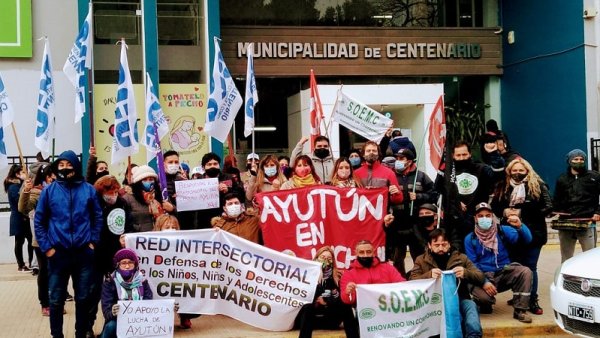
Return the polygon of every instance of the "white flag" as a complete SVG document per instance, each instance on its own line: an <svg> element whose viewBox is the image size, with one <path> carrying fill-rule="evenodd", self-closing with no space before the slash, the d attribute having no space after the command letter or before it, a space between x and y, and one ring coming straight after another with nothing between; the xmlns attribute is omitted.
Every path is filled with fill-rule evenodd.
<svg viewBox="0 0 600 338"><path fill-rule="evenodd" d="M52 73L52 64L51 62L49 41L46 37L45 43L41 72L37 113L37 123L35 139L35 145L41 152L45 159L51 153L51 145L54 134L55 104L55 95L53 78Z"/></svg>
<svg viewBox="0 0 600 338"><path fill-rule="evenodd" d="M127 157L137 153L139 150L137 130L137 113L133 87L126 53L127 45L123 39L121 45L119 76L119 80L117 94L117 102L115 111L114 134L112 148L111 163L114 164L119 162Z"/></svg>
<svg viewBox="0 0 600 338"><path fill-rule="evenodd" d="M207 116L205 129L208 134L218 140L222 143L226 140L233 123L236 115L243 103L241 96L226 66L216 37L214 37L215 55L214 59L213 74L210 85L210 95L207 110Z"/></svg>
<svg viewBox="0 0 600 338"><path fill-rule="evenodd" d="M168 134L169 130L168 124L161 107L154 87L149 74L146 72L146 96L145 100L146 122L144 137L142 138L141 142L147 149L147 162L149 162L156 157L156 154L161 150L160 141L164 136Z"/></svg>
<svg viewBox="0 0 600 338"><path fill-rule="evenodd" d="M345 94L339 89L336 105L335 103L332 119L347 128L369 140L379 143L384 136L387 130L392 127L394 121L389 118L372 109L363 103Z"/></svg>
<svg viewBox="0 0 600 338"><path fill-rule="evenodd" d="M258 94L256 85L253 61L254 43L250 43L247 49L247 68L246 81L245 100L244 104L245 108L245 121L244 136L247 137L253 132L255 124L254 113L254 107L258 101Z"/></svg>
<svg viewBox="0 0 600 338"><path fill-rule="evenodd" d="M92 4L90 0L87 16L85 20L63 67L63 71L76 90L75 103L75 124L81 119L86 109L85 76L85 68L91 69L92 63L92 39L93 35L92 30Z"/></svg>
<svg viewBox="0 0 600 338"><path fill-rule="evenodd" d="M14 116L14 111L10 102L7 91L2 80L2 77L0 73L0 117L1 121L0 128L0 170L8 165L7 152L5 143L4 138L4 130L13 122Z"/></svg>

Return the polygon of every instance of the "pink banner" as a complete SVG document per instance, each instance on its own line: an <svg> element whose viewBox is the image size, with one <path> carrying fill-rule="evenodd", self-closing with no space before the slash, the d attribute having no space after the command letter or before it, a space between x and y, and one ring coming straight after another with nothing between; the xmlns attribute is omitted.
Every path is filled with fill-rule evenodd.
<svg viewBox="0 0 600 338"><path fill-rule="evenodd" d="M357 242L365 239L371 241L376 248L378 257L383 261L385 257L385 236L383 228L383 218L387 212L388 192L386 188L372 189L338 188L327 186L316 186L312 187L257 194L257 198L260 208L260 222L265 245L273 250L292 252L298 257L312 259L316 251L324 245L333 246L338 267L347 269L354 258L354 248Z"/></svg>

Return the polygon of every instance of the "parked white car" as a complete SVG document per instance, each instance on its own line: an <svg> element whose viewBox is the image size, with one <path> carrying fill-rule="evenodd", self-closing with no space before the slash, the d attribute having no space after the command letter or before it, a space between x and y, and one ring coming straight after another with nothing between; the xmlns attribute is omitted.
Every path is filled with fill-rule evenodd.
<svg viewBox="0 0 600 338"><path fill-rule="evenodd" d="M570 333L585 337L600 337L600 247L578 254L563 263L555 273L554 280L550 287L550 297L556 323L564 330Z"/></svg>

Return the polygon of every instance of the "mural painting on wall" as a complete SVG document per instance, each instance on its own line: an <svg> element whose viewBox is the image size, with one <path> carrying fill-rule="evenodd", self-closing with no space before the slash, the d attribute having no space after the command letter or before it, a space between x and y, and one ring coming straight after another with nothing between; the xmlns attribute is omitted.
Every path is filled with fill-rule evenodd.
<svg viewBox="0 0 600 338"><path fill-rule="evenodd" d="M159 88L159 99L169 126L169 134L160 141L164 152L171 149L180 152L180 160L186 163L191 167L198 166L202 155L209 151L209 138L203 130L206 114L207 92L207 86L203 84L161 84ZM117 85L107 84L96 84L94 88L94 113L95 143L98 159L109 162L109 171L119 179L123 180L127 164L126 161L110 165L112 139L114 134L114 112L116 104ZM134 90L136 98L138 121L138 132L144 128L146 121L144 99L145 92L143 84L134 84ZM139 165L146 163L146 148L140 145L140 152L131 158L131 162Z"/></svg>

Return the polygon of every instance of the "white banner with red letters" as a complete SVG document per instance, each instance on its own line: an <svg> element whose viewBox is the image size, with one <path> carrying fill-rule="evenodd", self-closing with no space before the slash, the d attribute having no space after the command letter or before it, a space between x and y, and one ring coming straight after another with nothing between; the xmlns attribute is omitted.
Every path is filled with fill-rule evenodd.
<svg viewBox="0 0 600 338"><path fill-rule="evenodd" d="M370 240L376 248L377 255L383 262L385 258L385 235L383 227L383 218L387 212L388 190L384 188L374 189L340 188L321 185L310 187L257 194L260 211L260 222L265 246L280 251L293 252L296 256L312 260L316 250L324 246L333 246L337 267L347 269L354 258L353 251L357 242L361 240Z"/></svg>
<svg viewBox="0 0 600 338"><path fill-rule="evenodd" d="M286 255L243 239L224 231L210 229L182 231L133 233L126 234L126 246L135 250L140 258L140 268L148 279L155 299L172 298L180 303L180 313L224 314L253 326L272 331L285 331L291 329L298 311L304 304L312 302L320 273L320 265L315 262Z"/></svg>

